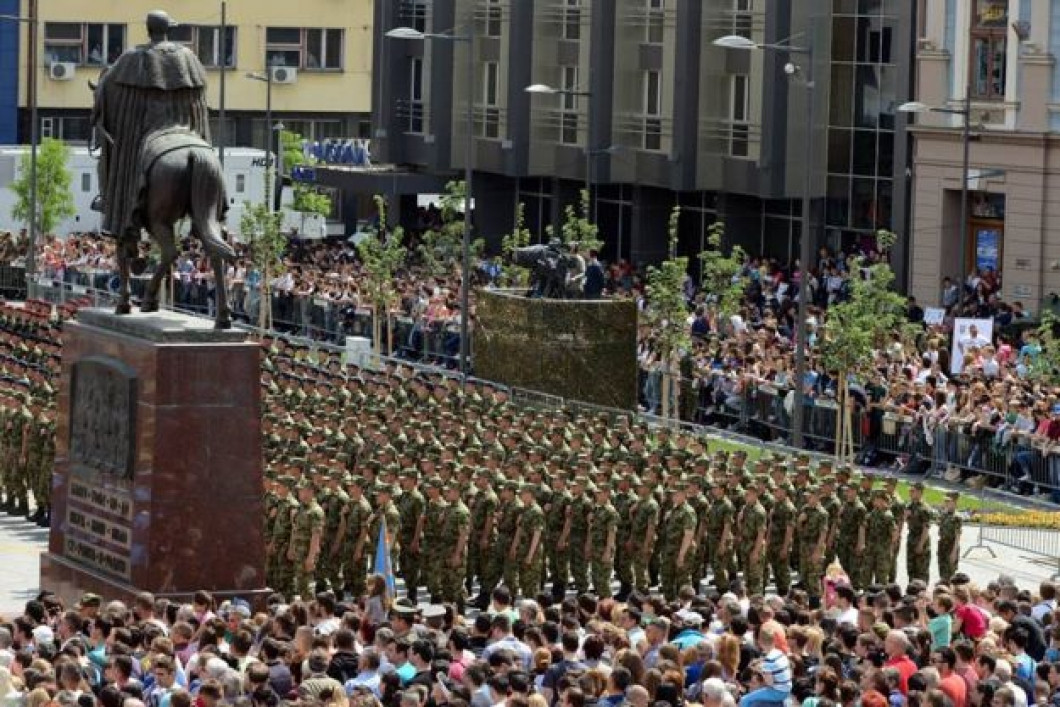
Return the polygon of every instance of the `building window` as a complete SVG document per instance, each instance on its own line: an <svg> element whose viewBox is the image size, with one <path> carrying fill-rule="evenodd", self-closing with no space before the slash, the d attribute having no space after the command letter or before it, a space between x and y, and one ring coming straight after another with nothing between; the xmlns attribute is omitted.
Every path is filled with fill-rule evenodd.
<svg viewBox="0 0 1060 707"><path fill-rule="evenodd" d="M1006 66L1008 19L1008 0L976 0L972 22L970 41L971 51L971 83L973 97L988 100L1000 100L1004 98L1006 83Z"/></svg>
<svg viewBox="0 0 1060 707"><path fill-rule="evenodd" d="M343 69L344 29L298 28L270 27L266 29L266 61L269 66L291 67L307 70L329 70L334 71Z"/></svg>
<svg viewBox="0 0 1060 707"><path fill-rule="evenodd" d="M487 138L499 138L500 113L498 107L499 81L499 68L497 62L485 62L483 66L482 103L483 103L481 129L481 136Z"/></svg>
<svg viewBox="0 0 1060 707"><path fill-rule="evenodd" d="M81 175L81 191L84 193L91 193L92 189L92 182L91 173L87 172L83 172Z"/></svg>
<svg viewBox="0 0 1060 707"><path fill-rule="evenodd" d="M577 110L577 102L578 98L575 94L578 90L579 71L578 67L569 65L561 67L561 88L563 92L561 96L560 142L564 144L578 144L579 118Z"/></svg>
<svg viewBox="0 0 1060 707"><path fill-rule="evenodd" d="M235 184L235 191L240 194L245 193L246 189L246 176L243 174L237 174Z"/></svg>
<svg viewBox="0 0 1060 707"><path fill-rule="evenodd" d="M562 34L563 39L570 40L580 40L581 36L581 0L564 0L562 23L563 23Z"/></svg>
<svg viewBox="0 0 1060 707"><path fill-rule="evenodd" d="M661 75L659 71L649 70L644 73L644 110L643 149L657 151L662 148L662 90Z"/></svg>
<svg viewBox="0 0 1060 707"><path fill-rule="evenodd" d="M412 58L410 62L410 68L408 126L408 132L420 134L424 132L424 105L423 82L423 62L421 58Z"/></svg>
<svg viewBox="0 0 1060 707"><path fill-rule="evenodd" d="M501 0L486 0L485 28L485 34L489 37L501 37L503 25L502 18L502 9L500 4Z"/></svg>
<svg viewBox="0 0 1060 707"><path fill-rule="evenodd" d="M194 51L205 67L210 68L219 68L221 64L222 39L221 34L222 28L218 26L206 26L181 25L170 30L169 37L171 41L182 43ZM236 45L236 28L232 26L225 27L224 41L225 67L235 67Z"/></svg>
<svg viewBox="0 0 1060 707"><path fill-rule="evenodd" d="M731 76L730 107L730 134L729 155L736 157L747 157L749 153L748 148L750 104L749 98L750 94L748 75L737 75Z"/></svg>
<svg viewBox="0 0 1060 707"><path fill-rule="evenodd" d="M406 8L404 15L408 20L413 29L422 32L426 32L427 28L428 8L426 3L421 1L413 1L405 6Z"/></svg>
<svg viewBox="0 0 1060 707"><path fill-rule="evenodd" d="M665 0L645 0L646 4L646 43L651 44L662 44L664 41L665 27Z"/></svg>
<svg viewBox="0 0 1060 707"><path fill-rule="evenodd" d="M736 35L751 38L753 26L753 7L752 0L732 0L732 33Z"/></svg>
<svg viewBox="0 0 1060 707"><path fill-rule="evenodd" d="M112 64L125 50L126 25L122 24L72 23L60 23L46 22L44 28L44 56L49 63L63 62L87 66L102 66Z"/></svg>

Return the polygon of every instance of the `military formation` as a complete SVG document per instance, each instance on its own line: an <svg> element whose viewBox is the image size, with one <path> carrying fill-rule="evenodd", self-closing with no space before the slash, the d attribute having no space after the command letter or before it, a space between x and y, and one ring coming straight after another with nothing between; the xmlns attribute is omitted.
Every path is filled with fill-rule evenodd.
<svg viewBox="0 0 1060 707"><path fill-rule="evenodd" d="M627 415L579 415L563 410L541 410L509 401L504 390L393 365L378 371L348 368L332 355L298 347L279 339L266 339L263 372L268 497L269 577L271 585L290 592L304 592L307 567L314 581L355 594L363 592L384 521L393 563L412 599L485 603L489 590L502 582L517 595L565 594L568 589L610 597L617 579L618 596L655 587L672 598L686 585L712 584L724 592L739 578L749 593L763 593L768 584L785 594L797 581L812 598L820 598L825 568L838 559L857 588L894 581L904 526L908 577L927 580L934 548L942 577L955 573L961 526L953 493L938 510L924 504L922 484L912 484L907 502L897 496L897 480L859 476L848 466L813 460L807 455L765 455L752 462L743 450L708 452L706 440L694 434L649 428ZM935 523L942 532L933 549L929 529Z"/></svg>
<svg viewBox="0 0 1060 707"><path fill-rule="evenodd" d="M907 502L895 494L897 481L856 475L852 468L799 455L765 455L752 462L743 450L708 452L706 439L688 432L652 429L630 416L538 409L509 400L503 389L395 365L376 371L347 367L336 355L265 337L262 373L266 475L267 576L271 587L305 597L321 584L359 596L364 593L381 532L410 597L461 603L470 597L482 604L497 583L527 597L547 590L558 596L570 589L610 597L616 579L620 596L654 587L671 598L683 587L707 582L725 591L739 578L749 593L762 593L768 584L785 594L797 581L812 598L819 597L825 568L838 560L857 588L894 581L904 529L908 578L927 580L934 549L939 577L956 573L962 524L952 492L938 510L923 503L923 484L912 484ZM1 511L29 516L44 526L49 522L49 491L55 448L55 389L60 370L62 319L72 311L31 303L24 307L0 306L0 469ZM938 539L932 543L931 525L938 525Z"/></svg>

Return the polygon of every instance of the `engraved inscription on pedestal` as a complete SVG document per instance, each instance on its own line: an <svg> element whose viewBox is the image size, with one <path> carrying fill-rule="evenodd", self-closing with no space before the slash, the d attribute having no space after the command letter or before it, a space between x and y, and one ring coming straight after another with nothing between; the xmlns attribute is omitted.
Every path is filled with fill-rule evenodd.
<svg viewBox="0 0 1060 707"><path fill-rule="evenodd" d="M81 466L105 474L114 475L121 479L131 480L135 456L136 406L136 376L133 370L120 361L103 356L91 356L78 361L73 365L70 407L70 463L76 467Z"/></svg>
<svg viewBox="0 0 1060 707"><path fill-rule="evenodd" d="M71 376L69 457L71 472L67 505L63 526L66 534L64 552L67 558L105 574L129 581L131 577L132 522L133 516L132 487L136 447L137 380L135 371L119 360L104 356L90 356L73 363Z"/></svg>

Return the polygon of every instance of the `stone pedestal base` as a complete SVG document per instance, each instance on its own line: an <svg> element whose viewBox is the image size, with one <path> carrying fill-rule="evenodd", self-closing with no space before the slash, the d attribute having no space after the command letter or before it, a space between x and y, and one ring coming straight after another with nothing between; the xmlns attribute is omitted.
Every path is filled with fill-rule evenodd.
<svg viewBox="0 0 1060 707"><path fill-rule="evenodd" d="M171 313L116 315L98 310L85 310L64 328L63 372L60 387L49 551L41 560L41 586L72 602L84 590L122 599L144 589L162 597L185 598L198 589L250 598L265 591L259 347L237 331L213 331L210 322Z"/></svg>

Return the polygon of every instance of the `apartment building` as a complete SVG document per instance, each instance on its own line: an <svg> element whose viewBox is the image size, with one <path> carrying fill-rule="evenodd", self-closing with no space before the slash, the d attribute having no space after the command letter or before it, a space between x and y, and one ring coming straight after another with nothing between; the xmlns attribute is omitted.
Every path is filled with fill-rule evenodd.
<svg viewBox="0 0 1060 707"><path fill-rule="evenodd" d="M477 229L490 238L510 230L517 203L524 204L529 228L540 237L586 184L591 184L591 210L607 242L606 258L650 262L665 254L667 214L675 203L684 207L679 250L690 255L701 251L708 226L724 218L729 239L753 251L787 259L798 253L802 197L807 185L810 101L814 101L812 172L813 244L844 247L884 227L905 233L907 159L903 121L895 121L895 107L909 96L914 18L912 5L895 0L376 0L373 135L374 158L399 165L408 181L457 174L464 166L466 141L471 140ZM813 54L768 50L742 51L713 45L715 38L736 34L762 44L790 44ZM388 30L407 26L429 35L423 40L387 38ZM549 85L559 93L528 93L525 88L535 84ZM798 66L794 76L784 70L789 61Z"/></svg>
<svg viewBox="0 0 1060 707"><path fill-rule="evenodd" d="M948 112L917 113L912 133L914 138L912 243L910 255L911 291L923 302L938 303L942 277L965 279L971 272L990 269L1001 276L1003 299L1021 301L1035 311L1060 291L1060 187L1060 75L1055 58L1060 48L1060 3L1043 0L933 0L920 3L916 60L918 103ZM969 116L966 171L964 117L967 104ZM966 190L966 212L962 213L962 188Z"/></svg>
<svg viewBox="0 0 1060 707"><path fill-rule="evenodd" d="M313 0L291 3L229 1L223 28L221 0L183 0L169 5L168 12L181 24L171 32L171 39L193 48L207 69L214 134L230 145L266 147L266 95L271 91L272 120L311 139L368 137L371 106L372 7L368 1ZM39 65L29 67L30 23L0 20L0 142L29 142L28 72L37 71L39 134L81 143L88 139L91 97L87 84L122 52L147 41L144 18L158 3L136 0L49 0L39 3ZM29 0L0 0L0 13L29 19ZM225 71L224 103L226 111L224 127L219 123L222 66ZM249 78L247 74L271 78L271 82Z"/></svg>

